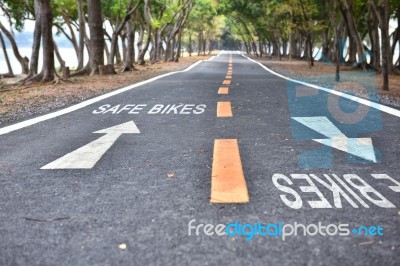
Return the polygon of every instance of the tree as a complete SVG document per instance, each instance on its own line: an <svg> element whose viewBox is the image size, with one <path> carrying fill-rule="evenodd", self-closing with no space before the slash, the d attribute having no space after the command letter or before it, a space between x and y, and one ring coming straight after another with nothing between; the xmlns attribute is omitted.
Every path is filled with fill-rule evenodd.
<svg viewBox="0 0 400 266"><path fill-rule="evenodd" d="M50 0L35 0L35 13L36 21L35 25L33 51L33 56L35 60L38 58L38 51L40 46L40 42L42 42L43 54L43 64L41 72L35 75L31 72L30 77L26 80L29 82L39 81L43 82L47 82L55 80L56 76L54 62L54 41L52 36L53 16L52 9L50 4Z"/></svg>
<svg viewBox="0 0 400 266"><path fill-rule="evenodd" d="M89 58L90 62L90 75L99 74L99 66L104 66L104 45L103 24L101 4L100 0L87 0L90 35L90 54Z"/></svg>
<svg viewBox="0 0 400 266"><path fill-rule="evenodd" d="M42 30L43 64L42 72L43 76L42 81L50 81L54 80L55 76L54 55L54 43L52 35L53 17L52 10L50 4L50 0L40 0L41 30Z"/></svg>
<svg viewBox="0 0 400 266"><path fill-rule="evenodd" d="M391 70L392 56L390 55L391 51L390 46L389 25L390 14L389 5L389 0L380 0L379 6L374 0L370 0L371 5L377 16L379 20L379 27L381 31L382 45L382 71L381 69L383 83L382 86L384 90L389 91L389 74Z"/></svg>
<svg viewBox="0 0 400 266"><path fill-rule="evenodd" d="M2 32L3 32L10 42L15 56L21 65L22 71L23 74L27 74L29 70L29 59L26 57L21 56L20 52L19 51L18 46L13 36L4 26L0 21L0 28Z"/></svg>
<svg viewBox="0 0 400 266"><path fill-rule="evenodd" d="M15 21L15 26L18 31L21 31L23 28L24 22L30 13L30 8L26 2L20 1L0 1L0 9L6 16L11 27L13 26L13 21ZM21 65L22 74L28 74L29 70L29 59L26 57L20 54L17 42L16 42L13 34L0 22L0 29L8 39L10 43L15 57Z"/></svg>
<svg viewBox="0 0 400 266"><path fill-rule="evenodd" d="M132 16L136 11L141 3L141 1L138 1L134 7L132 7L132 1L130 1L129 5L123 18L121 22L118 23L112 35L110 53L109 52L108 63L110 65L114 65L114 60L118 43L118 37L121 33L127 23L128 23L128 27L127 28L129 32L127 32L128 36L130 39L129 49L130 57L129 61L132 61L132 57L131 54L133 50L132 43L132 34L134 34L131 21ZM126 66L125 70L131 70L132 68L132 62L128 63Z"/></svg>
<svg viewBox="0 0 400 266"><path fill-rule="evenodd" d="M6 46L4 40L4 39L1 33L0 34L0 41L2 46L3 52L6 62L8 70L7 76L13 77L14 75L12 67L10 63L10 62L6 48Z"/></svg>

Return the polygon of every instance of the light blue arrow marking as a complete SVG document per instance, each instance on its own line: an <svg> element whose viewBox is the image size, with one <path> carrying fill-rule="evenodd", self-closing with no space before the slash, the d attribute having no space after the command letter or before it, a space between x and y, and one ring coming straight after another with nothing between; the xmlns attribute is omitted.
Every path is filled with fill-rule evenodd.
<svg viewBox="0 0 400 266"><path fill-rule="evenodd" d="M314 139L312 140L322 144L345 152L355 156L359 157L368 161L376 163L377 161L372 142L372 138L347 138L327 117L321 116L319 117L293 117L294 120L319 133L329 138L330 139Z"/></svg>

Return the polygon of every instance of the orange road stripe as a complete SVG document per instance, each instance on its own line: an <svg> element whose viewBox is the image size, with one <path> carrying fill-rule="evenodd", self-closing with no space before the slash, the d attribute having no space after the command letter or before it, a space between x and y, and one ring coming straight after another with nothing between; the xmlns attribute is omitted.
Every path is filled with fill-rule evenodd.
<svg viewBox="0 0 400 266"><path fill-rule="evenodd" d="M233 64L231 63L229 63L228 67L233 67Z"/></svg>
<svg viewBox="0 0 400 266"><path fill-rule="evenodd" d="M232 71L228 71L227 74L228 75L232 75L233 74Z"/></svg>
<svg viewBox="0 0 400 266"><path fill-rule="evenodd" d="M232 109L231 107L231 103L229 102L218 102L217 107L217 117L221 117L219 118L226 117L233 117Z"/></svg>
<svg viewBox="0 0 400 266"><path fill-rule="evenodd" d="M232 75L227 75L225 79L232 79Z"/></svg>
<svg viewBox="0 0 400 266"><path fill-rule="evenodd" d="M245 178L243 172L238 143L238 139L216 139L214 145L213 160L211 182L211 196L210 203L249 203L249 197Z"/></svg>
<svg viewBox="0 0 400 266"><path fill-rule="evenodd" d="M220 87L218 93L219 94L228 94L229 92L229 88L227 87Z"/></svg>
<svg viewBox="0 0 400 266"><path fill-rule="evenodd" d="M226 85L230 85L231 84L231 80L224 80L223 84Z"/></svg>

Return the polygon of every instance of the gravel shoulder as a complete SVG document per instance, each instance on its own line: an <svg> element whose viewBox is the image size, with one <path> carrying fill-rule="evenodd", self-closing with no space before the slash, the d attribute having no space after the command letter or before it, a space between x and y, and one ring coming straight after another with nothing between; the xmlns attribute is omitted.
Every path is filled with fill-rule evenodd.
<svg viewBox="0 0 400 266"><path fill-rule="evenodd" d="M289 60L285 58L280 61L274 58L262 58L252 57L252 58L278 73L288 77L324 87L340 91L363 98L370 99L370 100L395 107L400 107L400 75L391 75L389 79L390 89L389 91L383 91L381 88L381 75L375 71L370 70L366 71L357 70L350 66L342 66L340 70L340 82L335 82L335 66L331 64L320 62L316 62L314 67L309 68L307 61L294 60L290 62Z"/></svg>
<svg viewBox="0 0 400 266"><path fill-rule="evenodd" d="M87 76L72 78L67 82L63 82L58 84L36 84L24 86L11 85L6 83L14 82L24 77L18 76L15 80L4 79L0 80L0 126L8 123L15 122L33 116L49 112L99 95L133 84L170 72L183 70L199 60L206 60L211 56L193 56L191 57L182 57L179 63L171 62L151 64L147 64L143 66L135 66L136 70L131 72L119 73L117 75L95 76Z"/></svg>

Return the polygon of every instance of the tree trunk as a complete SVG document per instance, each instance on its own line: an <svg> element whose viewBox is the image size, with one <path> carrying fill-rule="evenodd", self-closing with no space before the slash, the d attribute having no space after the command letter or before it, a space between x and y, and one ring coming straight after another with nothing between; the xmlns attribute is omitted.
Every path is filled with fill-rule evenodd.
<svg viewBox="0 0 400 266"><path fill-rule="evenodd" d="M202 32L199 32L198 37L198 56L200 56L201 52L202 37L203 33L202 35Z"/></svg>
<svg viewBox="0 0 400 266"><path fill-rule="evenodd" d="M127 40L127 44L126 53L123 71L131 71L135 68L133 66L134 60L134 48L135 36L132 20L128 20L126 24Z"/></svg>
<svg viewBox="0 0 400 266"><path fill-rule="evenodd" d="M174 36L171 43L171 48L169 61L174 61L175 57L175 53L176 41L176 36Z"/></svg>
<svg viewBox="0 0 400 266"><path fill-rule="evenodd" d="M0 40L2 47L3 51L7 66L8 70L8 75L12 77L14 76L14 75L9 59L8 54L6 48L6 46L2 35L0 32Z"/></svg>
<svg viewBox="0 0 400 266"><path fill-rule="evenodd" d="M340 70L341 56L341 52L339 34L340 29L339 28L340 22L337 26L335 19L335 14L333 8L334 5L333 0L329 0L329 7L330 5L329 14L329 18L332 26L334 30L334 43L335 47L334 51L336 51L336 66L335 77L335 81L338 82L340 81Z"/></svg>
<svg viewBox="0 0 400 266"><path fill-rule="evenodd" d="M104 52L106 56L106 58L109 58L110 54L110 52L107 45L106 40L104 42Z"/></svg>
<svg viewBox="0 0 400 266"><path fill-rule="evenodd" d="M392 61L392 57L390 53L391 52L390 47L390 38L388 30L389 26L389 20L390 16L389 11L389 5L388 0L383 0L379 11L381 19L379 24L380 24L382 43L382 81L383 79L382 89L388 91L389 89L389 74L391 71Z"/></svg>
<svg viewBox="0 0 400 266"><path fill-rule="evenodd" d="M350 0L345 0L343 4L341 0L337 0L339 4L340 9L345 20L349 34L349 38L352 38L355 44L357 50L358 58L358 64L364 69L366 69L366 58L365 53L361 39L359 35L353 14L352 8L352 4Z"/></svg>
<svg viewBox="0 0 400 266"><path fill-rule="evenodd" d="M382 47L382 89L388 92L389 88L389 74L391 71L392 59L390 45L389 25L390 14L389 5L389 0L381 0L379 6L376 5L375 0L369 0L372 6L376 13L379 20L379 28L381 29Z"/></svg>
<svg viewBox="0 0 400 266"><path fill-rule="evenodd" d="M65 79L69 79L70 77L70 69L69 67L66 67L62 68L62 77Z"/></svg>
<svg viewBox="0 0 400 266"><path fill-rule="evenodd" d="M308 54L309 67L315 66L314 65L313 48L311 37L311 33L309 32L307 32L306 37L306 49L308 49L307 55Z"/></svg>
<svg viewBox="0 0 400 266"><path fill-rule="evenodd" d="M54 47L54 51L58 61L60 63L61 69L64 69L66 65L65 66L65 62L62 58L61 54L59 52L58 47L55 41L53 39Z"/></svg>
<svg viewBox="0 0 400 266"><path fill-rule="evenodd" d="M140 65L144 65L145 63L145 58L144 60L145 56L146 52L147 52L151 42L151 33L149 30L147 34L148 35L145 46L142 50L140 54L138 56L138 64Z"/></svg>
<svg viewBox="0 0 400 266"><path fill-rule="evenodd" d="M118 45L120 36L118 34L116 37L116 44L117 44L115 48L115 52L116 64L119 65L120 65L122 60L121 59L120 46ZM110 64L113 65L115 64Z"/></svg>
<svg viewBox="0 0 400 266"><path fill-rule="evenodd" d="M246 41L244 39L245 50L246 48L246 54L249 55L250 55L250 50Z"/></svg>
<svg viewBox="0 0 400 266"><path fill-rule="evenodd" d="M40 5L39 1L35 0L34 2L35 10L35 17L36 21L35 22L35 26L33 40L32 50L30 66L28 77L28 78L32 78L34 76L38 73L38 68L39 54L41 43L41 39L42 31L41 26Z"/></svg>
<svg viewBox="0 0 400 266"><path fill-rule="evenodd" d="M15 40L13 36L4 26L0 20L0 28L3 32L10 42L12 49L16 59L17 59L21 66L22 70L22 74L28 74L29 70L29 60L27 57L23 57L20 55L18 47Z"/></svg>
<svg viewBox="0 0 400 266"><path fill-rule="evenodd" d="M371 43L371 64L374 68L378 70L381 68L380 57L381 57L380 50L379 33L378 28L379 22L375 12L370 3L369 8L367 24L368 28L368 32Z"/></svg>
<svg viewBox="0 0 400 266"><path fill-rule="evenodd" d="M393 57L395 53L396 44L398 41L399 52L398 50L399 54L396 64L396 67L400 67L400 5L398 5L396 13L397 13L397 19L398 25L393 37L393 41L391 51L392 58Z"/></svg>
<svg viewBox="0 0 400 266"><path fill-rule="evenodd" d="M69 41L70 41L73 46L77 56L78 59L79 57L79 51L78 44L76 38L75 33L71 25L71 17L63 11L60 13L64 20L66 25L70 32L70 37L61 26L58 27Z"/></svg>
<svg viewBox="0 0 400 266"><path fill-rule="evenodd" d="M177 53L175 58L175 62L179 62L179 58L181 57L182 41L182 33L181 30L178 34L178 46Z"/></svg>
<svg viewBox="0 0 400 266"><path fill-rule="evenodd" d="M125 65L126 58L127 54L127 32L126 34L125 32L120 35L121 40L122 52L122 56L123 64Z"/></svg>
<svg viewBox="0 0 400 266"><path fill-rule="evenodd" d="M289 36L289 59L291 62L294 56L295 50L295 37L293 29L291 29Z"/></svg>
<svg viewBox="0 0 400 266"><path fill-rule="evenodd" d="M327 27L322 31L322 50L321 59L326 62L328 61L330 51L329 47L330 43L329 33L329 29L327 26L329 23L329 17L327 16L326 7L326 2L325 0L321 0L321 6L322 4L321 13L323 20L323 25Z"/></svg>
<svg viewBox="0 0 400 266"><path fill-rule="evenodd" d="M285 39L283 39L282 42L282 56L286 57L287 53L287 47L288 41ZM260 57L262 57L261 55Z"/></svg>
<svg viewBox="0 0 400 266"><path fill-rule="evenodd" d="M99 73L99 69L98 69L100 65L104 65L104 45L103 24L101 6L101 0L87 0L88 12L89 21L90 37L90 74L94 75Z"/></svg>
<svg viewBox="0 0 400 266"><path fill-rule="evenodd" d="M298 41L297 43L295 57L297 58L301 58L302 56L302 51L303 39L303 35L300 31L298 34Z"/></svg>
<svg viewBox="0 0 400 266"><path fill-rule="evenodd" d="M154 62L159 62L162 56L163 42L163 35L162 30L159 29L157 32L157 43L155 44L156 46L156 50Z"/></svg>
<svg viewBox="0 0 400 266"><path fill-rule="evenodd" d="M83 0L78 0L78 6L79 26L79 38L78 57L78 65L77 70L79 70L83 69L84 61L84 52L85 42L86 30L86 26L85 15L83 7Z"/></svg>
<svg viewBox="0 0 400 266"><path fill-rule="evenodd" d="M138 62L139 60L139 54L141 54L143 47L143 43L145 32L144 24L143 26L141 23L140 27L138 40L137 44L138 56Z"/></svg>
<svg viewBox="0 0 400 266"><path fill-rule="evenodd" d="M190 31L189 32L189 52L188 50L189 53L190 58L192 55L192 35Z"/></svg>
<svg viewBox="0 0 400 266"><path fill-rule="evenodd" d="M52 0L40 0L41 4L41 22L43 57L43 65L42 72L43 76L42 81L44 82L53 81L55 78L54 52L54 42L52 37L53 15L50 2Z"/></svg>
<svg viewBox="0 0 400 266"><path fill-rule="evenodd" d="M349 57L347 61L348 64L351 65L356 64L357 62L357 56L356 58L357 51L356 44L352 37L350 35L349 38L349 42L348 53Z"/></svg>
<svg viewBox="0 0 400 266"><path fill-rule="evenodd" d="M170 61L173 54L173 48L172 39L168 37L168 38L166 42L166 51L164 59L164 63L165 62Z"/></svg>

